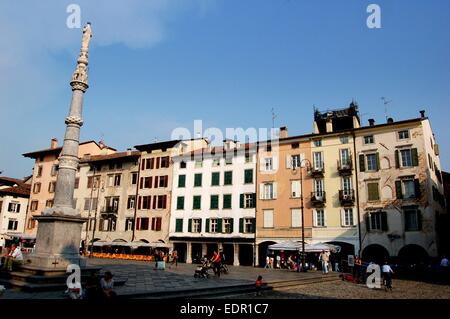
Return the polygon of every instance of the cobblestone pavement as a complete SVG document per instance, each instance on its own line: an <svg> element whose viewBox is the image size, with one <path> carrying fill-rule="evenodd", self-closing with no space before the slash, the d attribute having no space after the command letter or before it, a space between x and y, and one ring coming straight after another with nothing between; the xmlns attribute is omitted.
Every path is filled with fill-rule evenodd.
<svg viewBox="0 0 450 319"><path fill-rule="evenodd" d="M394 280L393 292L387 292L381 289L369 289L366 285L354 284L346 281L326 282L311 284L288 288L278 288L271 291L264 291L261 296L256 297L254 294L244 294L229 296L225 298L271 299L319 299L323 298L330 299L450 299L450 286L425 283L407 280Z"/></svg>

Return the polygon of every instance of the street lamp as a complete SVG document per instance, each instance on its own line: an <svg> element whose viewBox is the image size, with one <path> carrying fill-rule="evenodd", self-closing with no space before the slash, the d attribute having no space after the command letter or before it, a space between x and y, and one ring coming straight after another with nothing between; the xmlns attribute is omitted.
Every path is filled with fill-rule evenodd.
<svg viewBox="0 0 450 319"><path fill-rule="evenodd" d="M91 243L92 241L91 248L90 257L92 257L93 253L93 247L95 235L95 232L97 224L97 215L99 204L99 195L100 191L103 193L105 191L103 182L102 184L100 178L99 176L98 180L99 185L101 182L102 185L100 189L100 185L99 186L97 190L97 205L95 208L94 225L92 233L92 238ZM95 187L96 183L96 179L94 176L94 186L92 187Z"/></svg>
<svg viewBox="0 0 450 319"><path fill-rule="evenodd" d="M302 272L307 272L306 266L306 262L305 257L306 259L305 251L304 220L304 211L303 190L303 179L302 168L303 162L306 162L308 167L311 167L311 163L308 159L304 158L305 159L300 160L300 162L296 162L292 161L292 166L293 174L295 174L298 166L300 174L300 189L301 195L300 193L301 207L301 215L302 223L301 227L302 235Z"/></svg>

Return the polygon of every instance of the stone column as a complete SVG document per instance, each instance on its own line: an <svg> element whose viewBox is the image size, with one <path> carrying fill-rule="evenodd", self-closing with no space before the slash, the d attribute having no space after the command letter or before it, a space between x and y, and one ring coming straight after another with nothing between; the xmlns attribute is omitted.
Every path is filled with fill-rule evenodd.
<svg viewBox="0 0 450 319"><path fill-rule="evenodd" d="M201 256L202 257L205 255L207 255L207 244L205 243L200 244L202 245L202 249ZM208 258L210 257L209 255Z"/></svg>
<svg viewBox="0 0 450 319"><path fill-rule="evenodd" d="M254 246L254 252L255 260L254 265L255 267L259 267L259 246L260 245L256 244Z"/></svg>
<svg viewBox="0 0 450 319"><path fill-rule="evenodd" d="M240 265L239 258L239 244L235 243L233 245L234 256L233 260L233 264L234 266L238 266Z"/></svg>
<svg viewBox="0 0 450 319"><path fill-rule="evenodd" d="M186 263L192 263L192 255L191 244L192 243L188 242L186 244Z"/></svg>
<svg viewBox="0 0 450 319"><path fill-rule="evenodd" d="M54 206L45 210L41 215L35 217L38 222L35 253L31 258L31 266L35 267L57 269L65 269L68 264L78 264L83 266L83 260L79 254L81 238L82 225L87 219L81 218L81 214L73 207L73 199L75 179L79 161L78 154L80 129L83 123L82 116L83 96L88 88L87 77L88 53L89 44L92 34L89 22L83 29L82 44L77 64L70 83L72 90L72 98L69 113L65 120L66 128L62 150L60 154L54 201Z"/></svg>

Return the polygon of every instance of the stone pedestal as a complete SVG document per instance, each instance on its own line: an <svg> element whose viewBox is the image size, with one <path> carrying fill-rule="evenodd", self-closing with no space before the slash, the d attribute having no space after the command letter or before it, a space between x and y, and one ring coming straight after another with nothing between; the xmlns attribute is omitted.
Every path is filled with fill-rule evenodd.
<svg viewBox="0 0 450 319"><path fill-rule="evenodd" d="M69 264L76 264L82 267L85 267L85 260L80 256L79 249L80 248L82 225L88 219L74 216L59 215L43 215L34 217L39 223L36 240L36 247L35 251L28 259L26 265L47 269L66 269Z"/></svg>

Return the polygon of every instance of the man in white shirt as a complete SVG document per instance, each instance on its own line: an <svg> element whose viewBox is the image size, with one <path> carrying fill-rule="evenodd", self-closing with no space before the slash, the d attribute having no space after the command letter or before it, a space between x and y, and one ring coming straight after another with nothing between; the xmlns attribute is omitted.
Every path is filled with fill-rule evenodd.
<svg viewBox="0 0 450 319"><path fill-rule="evenodd" d="M392 274L394 273L387 261L386 261L384 265L382 267L382 272L385 284L385 290L388 290L392 291Z"/></svg>
<svg viewBox="0 0 450 319"><path fill-rule="evenodd" d="M20 246L19 248L16 244L12 244L11 248L10 253L7 257L5 263L6 269L8 269L8 271L12 271L13 265L14 264L21 264L23 260L23 256Z"/></svg>
<svg viewBox="0 0 450 319"><path fill-rule="evenodd" d="M444 269L448 269L448 268L450 264L449 265L449 260L447 259L445 255L444 255L440 263L440 267L443 267Z"/></svg>

